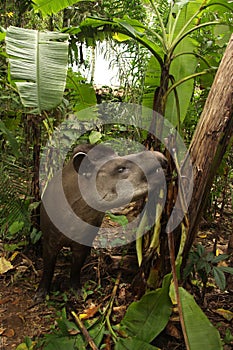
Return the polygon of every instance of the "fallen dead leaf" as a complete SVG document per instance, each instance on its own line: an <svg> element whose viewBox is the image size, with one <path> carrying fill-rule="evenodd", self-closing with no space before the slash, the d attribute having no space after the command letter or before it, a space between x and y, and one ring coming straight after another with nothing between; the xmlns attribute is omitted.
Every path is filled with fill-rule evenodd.
<svg viewBox="0 0 233 350"><path fill-rule="evenodd" d="M19 297L15 299L12 303L12 305L18 305L20 302L20 298Z"/></svg>
<svg viewBox="0 0 233 350"><path fill-rule="evenodd" d="M11 329L6 329L3 333L2 335L9 338L13 337L15 334L15 333L14 329L10 328Z"/></svg>
<svg viewBox="0 0 233 350"><path fill-rule="evenodd" d="M213 311L216 313L220 315L228 321L231 321L233 318L233 312L231 312L231 311L219 308L219 309Z"/></svg>
<svg viewBox="0 0 233 350"><path fill-rule="evenodd" d="M176 338L177 339L181 339L182 336L180 332L176 326L175 327L174 323L170 322L169 321L166 327L166 333L171 336Z"/></svg>
<svg viewBox="0 0 233 350"><path fill-rule="evenodd" d="M7 297L0 300L0 305L6 304L13 299L11 297Z"/></svg>
<svg viewBox="0 0 233 350"><path fill-rule="evenodd" d="M15 252L11 255L11 256L9 260L12 261L18 256L19 252L17 251Z"/></svg>
<svg viewBox="0 0 233 350"><path fill-rule="evenodd" d="M6 259L4 258L6 257L0 257L0 274L3 274L10 270L14 268L14 266Z"/></svg>
<svg viewBox="0 0 233 350"><path fill-rule="evenodd" d="M79 318L82 319L87 319L91 318L99 311L100 305L96 306L93 306L88 309L84 310L84 312L80 314L79 313Z"/></svg>
<svg viewBox="0 0 233 350"><path fill-rule="evenodd" d="M76 329L72 329L68 330L68 331L70 335L75 335L80 334L80 331Z"/></svg>
<svg viewBox="0 0 233 350"><path fill-rule="evenodd" d="M0 327L0 335L2 335L5 331L7 329L3 328Z"/></svg>
<svg viewBox="0 0 233 350"><path fill-rule="evenodd" d="M126 309L126 305L123 305L119 306L113 307L113 311L116 312L125 311Z"/></svg>

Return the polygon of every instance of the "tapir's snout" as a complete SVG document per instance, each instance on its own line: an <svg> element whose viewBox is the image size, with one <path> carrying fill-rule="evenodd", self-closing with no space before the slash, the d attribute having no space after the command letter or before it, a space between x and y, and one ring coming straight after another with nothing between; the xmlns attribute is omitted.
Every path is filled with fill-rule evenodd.
<svg viewBox="0 0 233 350"><path fill-rule="evenodd" d="M166 157L161 153L156 151L152 151L159 162L161 166L163 169L167 169L168 162Z"/></svg>

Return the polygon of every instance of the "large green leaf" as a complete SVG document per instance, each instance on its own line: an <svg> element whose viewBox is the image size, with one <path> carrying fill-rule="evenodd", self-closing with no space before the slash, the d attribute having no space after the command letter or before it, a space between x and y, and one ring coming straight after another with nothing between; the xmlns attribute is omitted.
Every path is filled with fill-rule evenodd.
<svg viewBox="0 0 233 350"><path fill-rule="evenodd" d="M175 2L171 10L168 23L167 25L168 33L168 39L171 44L175 38L180 35L183 30L187 31L189 29L195 24L195 20L193 16L198 13L199 10L203 4L203 0L197 0L193 1L185 0L181 0L183 1Z"/></svg>
<svg viewBox="0 0 233 350"><path fill-rule="evenodd" d="M130 36L133 37L142 36L142 33L146 30L143 28L143 24L137 20L129 18L128 16L124 16L124 19L114 18L114 22L119 23L120 26L124 28L127 32L131 34Z"/></svg>
<svg viewBox="0 0 233 350"><path fill-rule="evenodd" d="M144 85L145 86L143 96L143 100L142 102L143 106L150 108L154 108L153 107L154 96L156 88L160 86L161 68L160 64L154 56L151 56L151 57L147 66Z"/></svg>
<svg viewBox="0 0 233 350"><path fill-rule="evenodd" d="M167 275L164 280L163 287L154 291L148 293L142 297L140 301L132 303L129 307L122 322L123 327L124 327L130 336L142 341L149 343L164 329L170 317L172 308L172 304L169 296L170 276L171 275Z"/></svg>
<svg viewBox="0 0 233 350"><path fill-rule="evenodd" d="M160 349L143 341L139 340L135 338L127 338L125 339L120 339L116 344L114 350L143 350L158 350Z"/></svg>
<svg viewBox="0 0 233 350"><path fill-rule="evenodd" d="M16 139L10 130L6 127L5 123L1 120L0 121L0 134L3 133L3 134L9 143L15 156L18 157L19 155L19 145Z"/></svg>
<svg viewBox="0 0 233 350"><path fill-rule="evenodd" d="M207 317L196 303L194 299L187 291L180 287L179 290L184 320L185 326L190 348L190 350L208 349L209 350L223 350L220 337L219 333L215 327L211 323Z"/></svg>
<svg viewBox="0 0 233 350"><path fill-rule="evenodd" d="M178 2L172 7L167 26L168 34L168 39L171 45L185 32L194 25L194 20L193 16L198 13L198 11L203 3L203 0L191 1L183 0ZM196 69L198 62L197 58L191 53L194 53L195 45L194 41L188 37L184 37L175 49L174 56L179 55L171 62L170 74L174 79L175 83L194 73ZM190 101L193 92L194 80L192 79L186 81L176 88L168 97L165 113L166 118L175 126L180 125L185 118ZM190 53L181 55L183 53Z"/></svg>
<svg viewBox="0 0 233 350"><path fill-rule="evenodd" d="M170 71L170 75L174 77L175 82L177 82L194 73L195 73L197 67L198 61L195 55L192 54L194 52L195 46L194 42L191 38L187 37L180 42L175 51L175 55L178 54L182 54L177 57L172 61ZM176 126L183 122L185 118L193 92L194 84L194 80L192 79L184 82L176 88L179 103L180 115L178 115L177 108L177 100L176 102L174 91L172 91L168 97L167 103L166 105L165 116L170 122ZM188 52L191 54L183 54L181 53L186 53Z"/></svg>
<svg viewBox="0 0 233 350"><path fill-rule="evenodd" d="M43 349L46 350L73 350L75 349L84 350L87 348L82 340L81 336L73 337L63 337L56 335L53 337L48 335L47 338L48 339L45 345L43 345Z"/></svg>
<svg viewBox="0 0 233 350"><path fill-rule="evenodd" d="M121 42L130 39L134 39L148 49L155 57L162 66L163 60L163 52L160 45L148 37L146 32L146 28L143 24L138 21L125 16L123 19L115 18L112 20L107 20L99 18L86 18L78 27L66 28L65 30L66 32L76 36L76 40L83 42L84 41L89 45L94 45L96 42L96 40L104 40L110 36Z"/></svg>
<svg viewBox="0 0 233 350"><path fill-rule="evenodd" d="M217 13L219 16L220 17L224 15L226 11L230 11L229 12L233 11L233 2L230 0L209 0L208 3L210 5L212 5L207 9L210 11Z"/></svg>
<svg viewBox="0 0 233 350"><path fill-rule="evenodd" d="M48 110L54 108L61 102L66 83L66 79L68 59L68 34L52 32L40 32L36 30L25 29L11 26L7 29L6 44L6 49L9 56L10 68L11 76L18 89L22 103L27 107L35 108L35 112L39 113L43 110Z"/></svg>
<svg viewBox="0 0 233 350"><path fill-rule="evenodd" d="M74 72L70 69L68 71L67 78L67 82L66 87L70 92L69 100L72 105L72 109L74 113L83 109L96 105L96 98L95 91L92 84L83 83L82 81L84 80L82 76L78 73ZM89 118L91 117L89 114Z"/></svg>
<svg viewBox="0 0 233 350"><path fill-rule="evenodd" d="M81 1L83 0L80 0L38 0L34 0L34 8L35 10L39 10L41 11L43 16L50 15L58 12L63 9ZM85 0L88 1L95 1L93 0Z"/></svg>

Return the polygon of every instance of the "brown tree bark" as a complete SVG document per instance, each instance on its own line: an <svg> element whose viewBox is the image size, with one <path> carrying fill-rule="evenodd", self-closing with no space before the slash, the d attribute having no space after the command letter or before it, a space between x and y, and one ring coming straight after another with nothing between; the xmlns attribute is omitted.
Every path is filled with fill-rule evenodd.
<svg viewBox="0 0 233 350"><path fill-rule="evenodd" d="M185 262L195 238L202 213L216 173L231 138L233 130L233 40L233 35L232 35L217 72L198 124L191 143L189 151L193 166L194 183L192 199L189 208L189 216L190 224L189 231L184 251L183 257Z"/></svg>
<svg viewBox="0 0 233 350"><path fill-rule="evenodd" d="M233 253L233 233L232 233L229 239L228 246L227 254L228 253L229 254Z"/></svg>

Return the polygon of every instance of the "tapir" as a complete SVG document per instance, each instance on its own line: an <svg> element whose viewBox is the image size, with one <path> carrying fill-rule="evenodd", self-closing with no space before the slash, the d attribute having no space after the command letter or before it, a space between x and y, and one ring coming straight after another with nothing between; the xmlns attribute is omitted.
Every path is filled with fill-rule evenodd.
<svg viewBox="0 0 233 350"><path fill-rule="evenodd" d="M120 156L111 148L101 144L93 146L88 144L81 144L74 149L73 156L63 168L62 170L55 174L47 186L43 194L40 215L40 224L43 235L43 274L35 298L43 299L49 292L58 253L64 247L71 247L72 257L70 280L72 289L78 292L80 291L80 272L86 258L90 252L92 243L96 236L100 227L106 211L124 205L148 195L149 191L159 186L164 175L163 170L166 166L166 158L159 152L145 150L138 153Z"/></svg>

